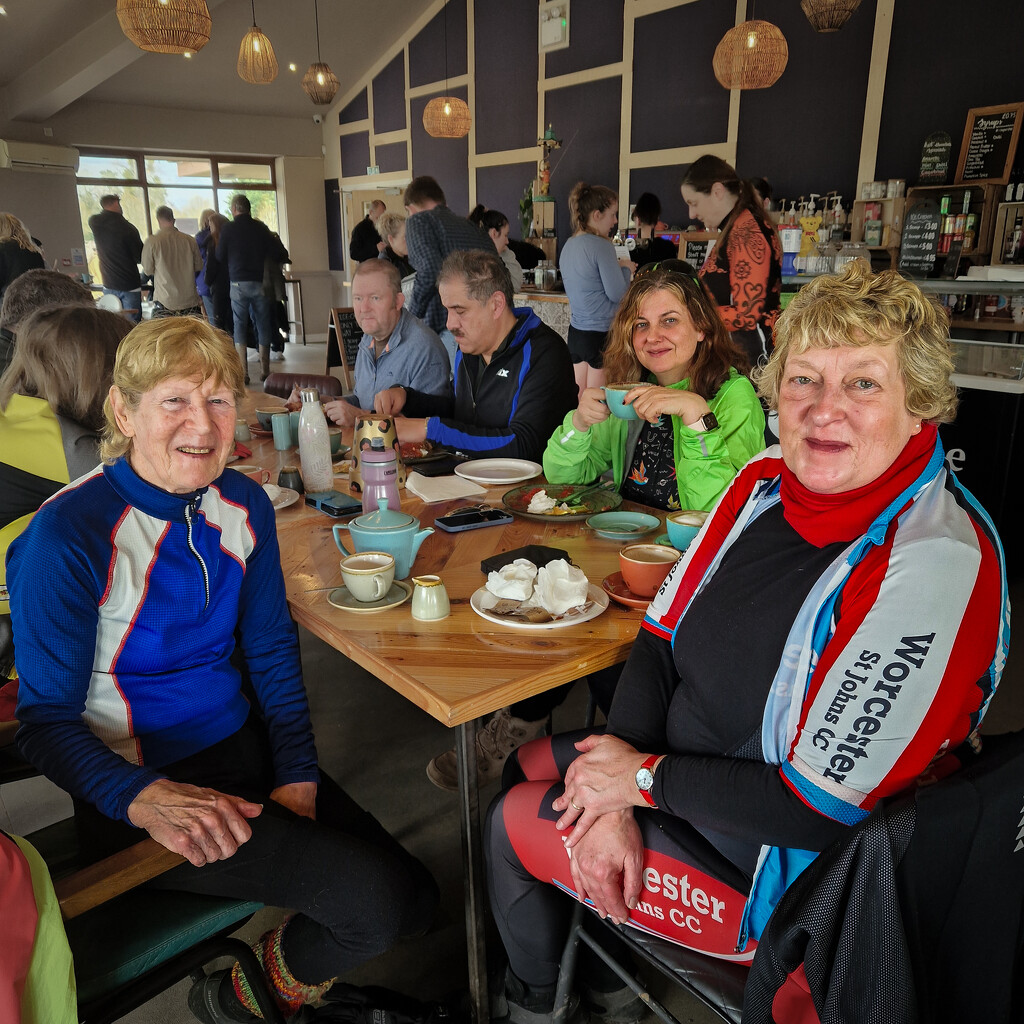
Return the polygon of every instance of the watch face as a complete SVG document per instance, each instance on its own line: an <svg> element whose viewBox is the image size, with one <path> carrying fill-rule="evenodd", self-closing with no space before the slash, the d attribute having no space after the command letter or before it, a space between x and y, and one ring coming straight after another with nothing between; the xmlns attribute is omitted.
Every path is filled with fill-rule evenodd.
<svg viewBox="0 0 1024 1024"><path fill-rule="evenodd" d="M642 767L637 771L635 779L638 789L645 792L650 792L654 783L654 775L652 771L646 767Z"/></svg>
<svg viewBox="0 0 1024 1024"><path fill-rule="evenodd" d="M705 430L712 430L718 428L719 424L717 418L713 412L708 412L703 418Z"/></svg>

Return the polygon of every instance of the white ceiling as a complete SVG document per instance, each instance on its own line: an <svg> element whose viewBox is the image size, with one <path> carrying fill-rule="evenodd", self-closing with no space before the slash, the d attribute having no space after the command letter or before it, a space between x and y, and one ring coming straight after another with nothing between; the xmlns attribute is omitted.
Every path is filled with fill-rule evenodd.
<svg viewBox="0 0 1024 1024"><path fill-rule="evenodd" d="M250 0L207 0L212 20L211 41L192 57L141 52L122 35L115 13L115 0L1 0L8 14L0 19L0 115L11 121L40 122L79 100L215 112L306 117L314 106L299 85L303 72L317 58L313 0L254 0L258 24L271 39L280 68L278 78L270 85L254 86L241 81L236 70L239 43L253 22ZM319 0L320 53L341 81L339 97L365 76L374 64L427 8L433 0ZM297 72L288 71L289 61L296 64Z"/></svg>

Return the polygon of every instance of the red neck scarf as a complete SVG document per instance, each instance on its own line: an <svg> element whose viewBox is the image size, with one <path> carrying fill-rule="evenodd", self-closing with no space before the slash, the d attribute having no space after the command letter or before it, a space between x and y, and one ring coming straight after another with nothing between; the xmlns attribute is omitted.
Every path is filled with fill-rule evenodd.
<svg viewBox="0 0 1024 1024"><path fill-rule="evenodd" d="M833 542L849 542L864 534L878 515L922 474L932 456L936 444L937 427L926 423L917 435L912 436L891 466L879 478L857 489L835 494L820 494L807 489L786 466L782 470L780 492L785 518L803 539L819 548Z"/></svg>

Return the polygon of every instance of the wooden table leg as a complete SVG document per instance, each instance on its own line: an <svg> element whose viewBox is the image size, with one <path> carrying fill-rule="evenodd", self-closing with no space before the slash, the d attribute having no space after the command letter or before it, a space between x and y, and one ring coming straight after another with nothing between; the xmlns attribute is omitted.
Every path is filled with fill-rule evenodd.
<svg viewBox="0 0 1024 1024"><path fill-rule="evenodd" d="M456 748L460 806L460 817L464 871L464 882L468 967L471 1004L475 1024L487 1024L490 1018L484 920L486 891L483 862L482 837L477 779L476 736L480 718L460 725L458 729Z"/></svg>

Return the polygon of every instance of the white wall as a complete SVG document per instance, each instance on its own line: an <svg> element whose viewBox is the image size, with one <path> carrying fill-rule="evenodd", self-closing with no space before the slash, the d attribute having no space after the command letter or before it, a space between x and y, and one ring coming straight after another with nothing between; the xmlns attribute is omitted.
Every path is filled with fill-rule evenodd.
<svg viewBox="0 0 1024 1024"><path fill-rule="evenodd" d="M85 265L72 265L72 248L85 250L74 174L70 172L34 170L0 169L0 210L15 214L25 223L31 235L42 241L47 266L76 276L87 270Z"/></svg>

